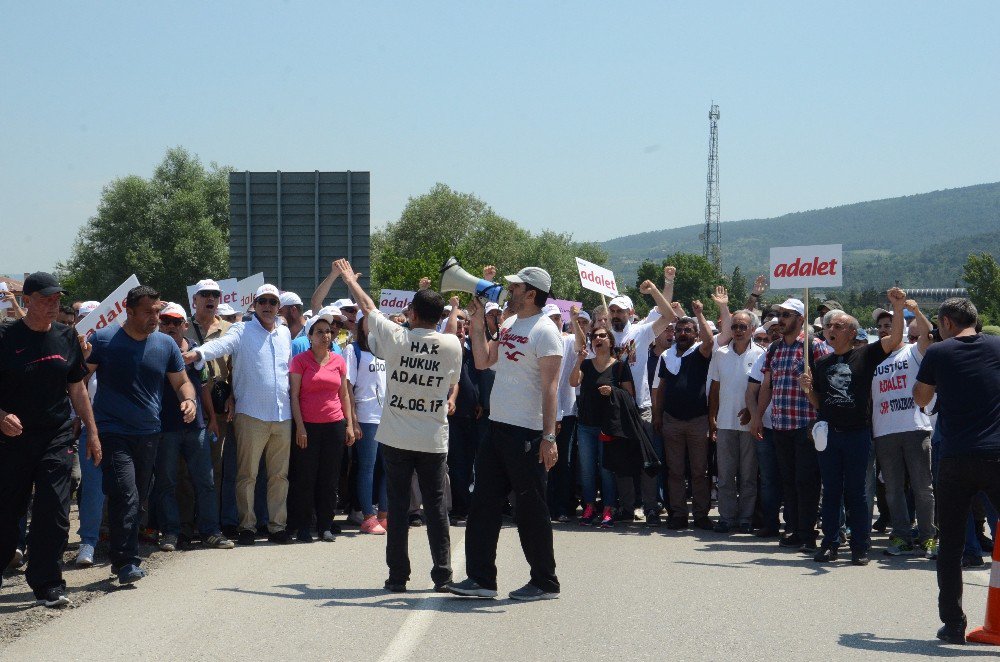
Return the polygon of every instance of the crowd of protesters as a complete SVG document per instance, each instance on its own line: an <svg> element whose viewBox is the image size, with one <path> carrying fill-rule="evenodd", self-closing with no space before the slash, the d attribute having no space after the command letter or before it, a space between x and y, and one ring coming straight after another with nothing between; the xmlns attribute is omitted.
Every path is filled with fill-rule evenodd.
<svg viewBox="0 0 1000 662"><path fill-rule="evenodd" d="M364 534L387 535L388 591L405 591L410 577L407 529L426 524L436 590L468 597L496 597L496 541L505 514L517 525L532 577L510 597L525 600L558 598L552 523L609 528L629 523L776 539L779 547L808 553L817 563L835 563L846 546L851 565L868 565L873 531L890 532L883 554L937 559L943 640L964 641L961 567L982 565L1000 498L1000 340L979 333L977 309L966 299L948 299L937 312L936 325L897 287L871 316L877 339L834 301L824 302L814 323L798 298L762 308L763 276L741 309L732 312L725 287L714 289L711 311L698 300L686 307L673 300L674 267L665 267L663 289L646 280L639 289L654 300L654 311L640 320L629 297L619 296L590 312L553 306L549 273L532 266L505 278L510 297L504 306L473 298L465 310L456 296L447 303L425 278L405 314L384 316L361 287L351 265L339 259L311 297L308 311L300 295L263 284L245 315L221 303L218 282L198 281L189 313L146 284L128 292L126 321L80 338L72 327L97 307L97 302L64 303L65 290L46 272L30 275L0 328L0 558L21 567L38 601L52 608L69 604L61 568L68 537L70 500L78 499L81 540L74 563L92 566L99 540L106 535L111 571L123 585L141 580L140 538L168 553L197 545L217 549L254 544L262 537L276 544L336 540L338 511ZM467 579L456 583L451 575L449 526L466 524ZM339 278L352 296L323 305Z"/></svg>

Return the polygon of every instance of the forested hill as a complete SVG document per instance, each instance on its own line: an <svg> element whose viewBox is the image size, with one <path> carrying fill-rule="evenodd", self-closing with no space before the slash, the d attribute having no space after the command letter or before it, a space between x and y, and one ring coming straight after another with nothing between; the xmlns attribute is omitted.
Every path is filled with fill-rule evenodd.
<svg viewBox="0 0 1000 662"><path fill-rule="evenodd" d="M953 287L960 281L964 262L971 251L986 251L1000 256L1000 183L986 184L796 213L768 219L756 219L722 223L723 269L728 273L738 265L744 273L755 274L766 270L771 246L783 246L842 243L845 251L845 288L885 287L898 281L904 287ZM698 238L703 226L697 225L626 236L604 242L603 246L609 255L611 268L626 282L633 281L638 267L645 258L657 261L677 251L701 253L704 245Z"/></svg>

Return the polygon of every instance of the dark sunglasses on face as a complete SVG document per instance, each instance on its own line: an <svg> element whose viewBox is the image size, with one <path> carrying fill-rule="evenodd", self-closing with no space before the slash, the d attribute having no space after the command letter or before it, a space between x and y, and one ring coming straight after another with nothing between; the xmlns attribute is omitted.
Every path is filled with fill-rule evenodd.
<svg viewBox="0 0 1000 662"><path fill-rule="evenodd" d="M264 298L260 298L256 300L258 305L273 306L278 306L280 302L278 299Z"/></svg>
<svg viewBox="0 0 1000 662"><path fill-rule="evenodd" d="M696 333L695 329L685 327L681 327L674 330L675 335L695 335Z"/></svg>
<svg viewBox="0 0 1000 662"><path fill-rule="evenodd" d="M782 311L778 316L783 319L793 318L794 317L798 315L798 314L792 311Z"/></svg>
<svg viewBox="0 0 1000 662"><path fill-rule="evenodd" d="M754 341L760 343L767 343L769 342L769 338L765 335L766 336L756 336L754 337Z"/></svg>
<svg viewBox="0 0 1000 662"><path fill-rule="evenodd" d="M221 293L217 291L202 291L197 294L201 296L207 298L221 298Z"/></svg>
<svg viewBox="0 0 1000 662"><path fill-rule="evenodd" d="M164 318L160 318L158 323L162 326L181 326L185 321L179 318L169 317Z"/></svg>
<svg viewBox="0 0 1000 662"><path fill-rule="evenodd" d="M736 331L745 331L749 329L749 326L746 324L741 324L735 323L730 325L731 330Z"/></svg>
<svg viewBox="0 0 1000 662"><path fill-rule="evenodd" d="M596 333L591 335L591 340L598 339L605 339L609 337L607 333Z"/></svg>

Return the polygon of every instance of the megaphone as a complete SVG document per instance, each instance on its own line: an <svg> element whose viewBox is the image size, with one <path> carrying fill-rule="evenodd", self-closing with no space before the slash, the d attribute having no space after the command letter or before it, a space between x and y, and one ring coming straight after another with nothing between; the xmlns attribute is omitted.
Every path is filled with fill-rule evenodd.
<svg viewBox="0 0 1000 662"><path fill-rule="evenodd" d="M450 257L440 269L441 277L441 292L459 291L471 294L478 298L496 303L502 306L507 297L507 290L500 285L484 279L479 279L465 271L455 257Z"/></svg>

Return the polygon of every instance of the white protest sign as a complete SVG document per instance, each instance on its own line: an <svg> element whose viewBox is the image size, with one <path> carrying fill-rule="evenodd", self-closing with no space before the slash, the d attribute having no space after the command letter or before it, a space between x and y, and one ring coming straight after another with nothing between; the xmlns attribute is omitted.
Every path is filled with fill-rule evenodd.
<svg viewBox="0 0 1000 662"><path fill-rule="evenodd" d="M220 288L221 297L219 303L227 303L235 309L238 308L237 299L237 279L232 278L217 281ZM187 292L189 300L189 306L192 316L194 313L194 309L193 300L198 284L187 286Z"/></svg>
<svg viewBox="0 0 1000 662"><path fill-rule="evenodd" d="M127 317L125 305L126 298L129 291L140 284L137 276L133 274L100 303L98 307L77 323L76 328L78 334L88 337L95 331L106 327L112 324L123 325Z"/></svg>
<svg viewBox="0 0 1000 662"><path fill-rule="evenodd" d="M382 313L389 314L399 313L405 310L412 301L415 292L413 291L382 289L379 300L379 309Z"/></svg>
<svg viewBox="0 0 1000 662"><path fill-rule="evenodd" d="M613 272L605 268L577 257L576 261L582 287L602 294L610 297L614 297L618 295L618 290Z"/></svg>
<svg viewBox="0 0 1000 662"><path fill-rule="evenodd" d="M237 281L235 289L235 294L236 298L230 304L233 308L239 312L245 312L253 302L256 290L264 284L264 277L263 272L261 272Z"/></svg>
<svg viewBox="0 0 1000 662"><path fill-rule="evenodd" d="M770 289L791 289L819 287L842 287L843 275L842 244L830 245L787 247L771 247L770 252L770 261L771 275L769 285Z"/></svg>
<svg viewBox="0 0 1000 662"><path fill-rule="evenodd" d="M0 310L5 310L11 307L11 302L4 300L0 300ZM0 281L0 292L8 292L9 288L5 282Z"/></svg>

